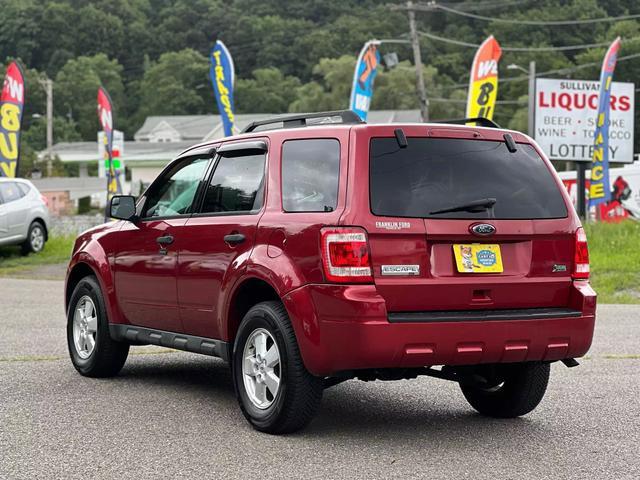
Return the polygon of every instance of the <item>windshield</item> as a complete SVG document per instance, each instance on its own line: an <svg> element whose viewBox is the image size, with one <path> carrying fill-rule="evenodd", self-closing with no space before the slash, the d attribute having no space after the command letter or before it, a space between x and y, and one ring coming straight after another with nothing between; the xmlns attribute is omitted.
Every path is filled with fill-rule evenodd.
<svg viewBox="0 0 640 480"><path fill-rule="evenodd" d="M567 209L556 182L543 160L531 145L519 144L516 152L509 152L504 142L457 139L415 138L408 138L408 147L400 149L395 138L372 138L370 149L370 198L372 211L376 216L479 219L485 218L508 219L541 219L567 217ZM480 199L495 199L492 205L482 208L463 209L451 211L454 207L477 203Z"/></svg>

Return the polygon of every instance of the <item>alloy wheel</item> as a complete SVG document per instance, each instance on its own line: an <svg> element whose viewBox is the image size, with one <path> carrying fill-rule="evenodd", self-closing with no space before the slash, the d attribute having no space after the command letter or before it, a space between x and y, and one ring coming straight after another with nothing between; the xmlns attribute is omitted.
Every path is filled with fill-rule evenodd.
<svg viewBox="0 0 640 480"><path fill-rule="evenodd" d="M259 409L265 409L272 405L277 397L281 383L281 362L279 350L274 338L266 329L258 328L251 333L247 339L244 347L242 368L245 391L250 401Z"/></svg>
<svg viewBox="0 0 640 480"><path fill-rule="evenodd" d="M29 239L31 247L34 252L39 252L43 249L45 241L44 231L38 226L34 226L31 231L30 235L30 239Z"/></svg>
<svg viewBox="0 0 640 480"><path fill-rule="evenodd" d="M97 319L97 311L93 300L88 296L84 294L77 302L73 320L73 338L76 351L79 357L84 360L90 357L94 350L96 345L97 329L98 324Z"/></svg>

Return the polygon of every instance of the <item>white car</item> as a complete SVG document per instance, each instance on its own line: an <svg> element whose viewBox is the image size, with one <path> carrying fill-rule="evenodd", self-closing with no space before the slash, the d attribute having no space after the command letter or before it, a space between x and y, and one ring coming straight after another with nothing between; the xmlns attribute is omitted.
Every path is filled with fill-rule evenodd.
<svg viewBox="0 0 640 480"><path fill-rule="evenodd" d="M31 182L25 179L11 178L0 178L0 246L11 245L21 245L23 254L36 253L42 250L48 238L49 213L45 199Z"/></svg>

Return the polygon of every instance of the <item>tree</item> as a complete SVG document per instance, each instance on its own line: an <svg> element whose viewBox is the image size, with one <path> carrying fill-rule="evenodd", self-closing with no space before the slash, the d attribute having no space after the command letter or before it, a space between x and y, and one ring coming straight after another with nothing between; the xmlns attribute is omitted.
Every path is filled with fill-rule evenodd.
<svg viewBox="0 0 640 480"><path fill-rule="evenodd" d="M139 86L140 106L135 118L136 125L141 125L145 118L150 115L177 115L215 113L216 108L209 76L209 62L206 57L192 49L187 49L177 52L171 52L161 55L158 61L151 64L146 70Z"/></svg>
<svg viewBox="0 0 640 480"><path fill-rule="evenodd" d="M290 104L296 99L296 89L302 84L297 77L285 76L278 68L272 67L271 68L257 69L253 71L253 78L237 80L235 89L236 109L239 113L286 113Z"/></svg>
<svg viewBox="0 0 640 480"><path fill-rule="evenodd" d="M415 67L407 61L403 61L389 71L381 71L376 78L373 99L371 108L379 110L419 109L419 101L416 86L416 78ZM434 66L423 66L423 73L427 95L430 100L429 109L430 119L442 119L458 117L462 116L461 100L454 90L445 88L453 82L446 76L440 75ZM453 91L453 98L449 98Z"/></svg>
<svg viewBox="0 0 640 480"><path fill-rule="evenodd" d="M300 40L314 29L314 23L300 18L283 18L277 15L255 16L245 13L236 18L234 28L226 28L219 33L219 38L223 40L228 47L235 60L237 72L240 76L245 76L257 68L277 67L286 75L293 75L300 76L302 72L307 72L317 59L309 62L306 49Z"/></svg>
<svg viewBox="0 0 640 480"><path fill-rule="evenodd" d="M356 59L346 55L336 59L323 59L314 67L313 72L319 79L298 87L296 100L290 104L290 111L297 112L332 110L348 108ZM415 68L407 61L403 61L390 71L384 71L381 66L375 80L373 98L371 109L382 110L419 109L416 88ZM443 86L453 83L448 77L438 74L438 70L431 66L425 66L423 71L428 95L435 98L449 97L443 90ZM460 104L464 102L456 94L451 102L440 101L431 103L430 110L432 118L450 118L460 115Z"/></svg>
<svg viewBox="0 0 640 480"><path fill-rule="evenodd" d="M40 31L40 6L32 0L4 0L0 8L0 12L2 20L0 23L0 58L5 59L10 57L23 59L26 65L37 68L38 64L32 64L32 60L36 59L38 50L40 45L37 39Z"/></svg>
<svg viewBox="0 0 640 480"><path fill-rule="evenodd" d="M82 55L92 55L103 53L112 58L117 58L123 49L124 31L122 20L114 15L105 12L90 4L78 9L77 23L74 27L74 38L78 45L82 45Z"/></svg>
<svg viewBox="0 0 640 480"><path fill-rule="evenodd" d="M50 75L55 75L60 68L69 60L76 56L77 44L74 38L73 29L68 28L68 25L76 23L78 13L71 5L62 3L52 3L45 6L42 15L42 20L40 24L40 29L37 40L40 47L34 53L36 57L32 61L32 63L38 65Z"/></svg>
<svg viewBox="0 0 640 480"><path fill-rule="evenodd" d="M356 60L354 56L345 55L335 59L323 58L313 69L313 74L320 79L301 86L297 91L297 98L289 107L290 112L305 112L344 109L348 108L351 87Z"/></svg>
<svg viewBox="0 0 640 480"><path fill-rule="evenodd" d="M187 48L193 49L205 56L216 41L216 36L237 16L230 16L229 8L220 0L178 0L170 2L162 2L165 8L160 8L157 22L154 29L156 42L150 46L152 58L156 58L161 54L168 51L180 51ZM246 15L246 10L239 17Z"/></svg>
<svg viewBox="0 0 640 480"><path fill-rule="evenodd" d="M37 152L43 151L46 147L46 117L41 117L34 120L29 128L24 130L21 139L21 147L19 169L20 176L27 176L37 167L41 170L42 174L46 174L46 168L37 162ZM61 117L54 117L53 122L54 143L63 142L72 142L82 140L76 125L72 120ZM65 175L69 168L69 164L63 164L58 160L54 165L53 176ZM72 169L77 170L76 164Z"/></svg>
<svg viewBox="0 0 640 480"><path fill-rule="evenodd" d="M53 118L53 137L54 143L81 141L82 138L78 130L77 124L73 120L63 117L57 116ZM43 151L46 147L46 117L43 116L34 120L29 128L23 131L22 141L24 141L37 151Z"/></svg>
<svg viewBox="0 0 640 480"><path fill-rule="evenodd" d="M123 130L128 126L126 118L120 119L118 115L122 112L125 99L122 77L122 66L115 60L111 60L104 54L98 54L91 57L81 57L68 61L58 73L54 85L54 105L56 114L62 116L68 116L76 122L83 140L96 140L99 124L96 111L97 107L96 99L99 86L103 85L108 91L114 105L115 128Z"/></svg>

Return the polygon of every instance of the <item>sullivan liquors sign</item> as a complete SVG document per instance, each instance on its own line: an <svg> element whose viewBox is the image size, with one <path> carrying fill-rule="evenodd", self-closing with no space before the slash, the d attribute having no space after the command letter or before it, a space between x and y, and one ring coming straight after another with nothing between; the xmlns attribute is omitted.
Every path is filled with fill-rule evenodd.
<svg viewBox="0 0 640 480"><path fill-rule="evenodd" d="M591 162L594 148L594 139L600 82L596 81L553 79L536 79L535 121L535 139L549 158L553 160L586 161ZM629 163L633 162L634 100L634 83L612 82L610 101L611 106L609 132L609 158L611 162Z"/></svg>

